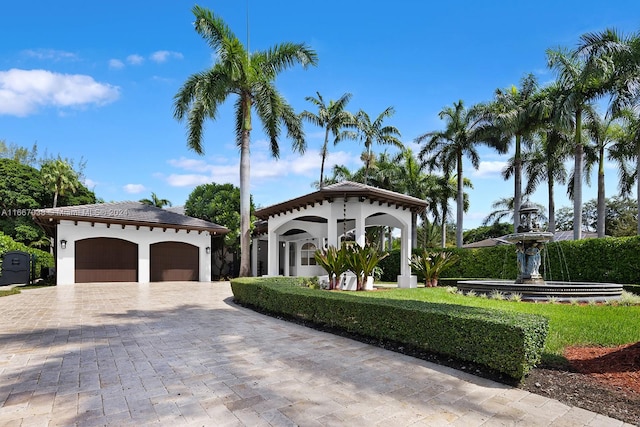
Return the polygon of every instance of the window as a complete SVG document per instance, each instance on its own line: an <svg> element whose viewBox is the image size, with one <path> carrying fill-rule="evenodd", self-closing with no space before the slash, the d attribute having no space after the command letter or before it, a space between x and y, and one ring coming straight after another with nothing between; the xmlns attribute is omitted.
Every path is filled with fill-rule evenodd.
<svg viewBox="0 0 640 427"><path fill-rule="evenodd" d="M308 265L316 265L315 255L316 247L314 243L307 242L303 244L301 250L301 265L305 266Z"/></svg>

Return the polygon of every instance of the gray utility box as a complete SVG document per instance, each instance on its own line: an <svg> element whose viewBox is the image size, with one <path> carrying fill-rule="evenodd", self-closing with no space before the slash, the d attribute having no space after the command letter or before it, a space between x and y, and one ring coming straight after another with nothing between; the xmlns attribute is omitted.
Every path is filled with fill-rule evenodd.
<svg viewBox="0 0 640 427"><path fill-rule="evenodd" d="M26 285L30 284L31 262L31 257L29 253L20 251L10 251L5 253L2 259L2 266L0 280L0 286L14 284Z"/></svg>

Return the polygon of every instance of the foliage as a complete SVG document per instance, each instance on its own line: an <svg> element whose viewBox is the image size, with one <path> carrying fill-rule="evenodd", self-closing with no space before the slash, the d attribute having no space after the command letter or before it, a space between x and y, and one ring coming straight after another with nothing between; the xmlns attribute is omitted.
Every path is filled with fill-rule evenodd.
<svg viewBox="0 0 640 427"><path fill-rule="evenodd" d="M357 296L363 294L319 292L315 290L296 286L299 280L284 278L244 278L231 281L232 291L237 302L282 315L298 318L380 340L388 340L407 344L427 351L436 352L483 365L519 380L540 360L548 329L548 323L545 317L497 310L490 310L460 305L425 303L427 302L384 298L381 294L374 298L364 298Z"/></svg>
<svg viewBox="0 0 640 427"><path fill-rule="evenodd" d="M364 285L368 277L372 275L374 270L381 260L385 258L388 254L386 253L381 254L376 248L370 246L350 245L344 244L341 249L344 253L344 261L349 270L356 275L357 290L364 290Z"/></svg>
<svg viewBox="0 0 640 427"><path fill-rule="evenodd" d="M470 230L464 231L463 235L465 244L476 242L491 238L501 237L514 232L513 224L500 222L496 222L489 225L481 226Z"/></svg>
<svg viewBox="0 0 640 427"><path fill-rule="evenodd" d="M340 275L344 273L348 269L345 258L344 243L343 248L339 249L333 246L329 246L326 250L318 249L315 253L315 257L317 264L323 268L327 273L329 277L329 289L332 290L337 288L340 280Z"/></svg>
<svg viewBox="0 0 640 427"><path fill-rule="evenodd" d="M57 159L46 160L41 164L40 175L41 182L46 189L53 193L53 202L52 207L58 207L58 197L69 193L72 194L77 191L79 184L79 176L70 163L58 157Z"/></svg>
<svg viewBox="0 0 640 427"><path fill-rule="evenodd" d="M425 282L425 286L429 287L433 287L437 286L439 276L458 261L460 257L452 252L446 252L442 251L438 252L430 252L425 250L421 255L413 255L410 261L410 267L422 276Z"/></svg>
<svg viewBox="0 0 640 427"><path fill-rule="evenodd" d="M35 166L38 161L38 150L37 143L34 143L31 149L12 143L7 144L5 140L0 140L0 159L9 159L27 166Z"/></svg>
<svg viewBox="0 0 640 427"><path fill-rule="evenodd" d="M41 250L26 246L21 243L16 241L9 236L0 232L0 267L2 263L1 259L4 254L10 251L23 251L35 256L35 271L36 277L39 277L43 267L54 267L54 261L53 256L49 253Z"/></svg>
<svg viewBox="0 0 640 427"><path fill-rule="evenodd" d="M145 198L138 201L143 204L160 208L164 208L164 206L172 206L172 203L167 199L162 199L157 196L155 192L151 192L151 198L147 199L148 198Z"/></svg>

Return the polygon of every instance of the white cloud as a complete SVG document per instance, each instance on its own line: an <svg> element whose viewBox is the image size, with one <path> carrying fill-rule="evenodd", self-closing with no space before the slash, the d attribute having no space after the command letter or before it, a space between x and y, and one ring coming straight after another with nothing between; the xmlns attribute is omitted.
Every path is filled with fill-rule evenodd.
<svg viewBox="0 0 640 427"><path fill-rule="evenodd" d="M137 54L132 54L128 56L127 56L126 60L129 64L134 65L139 65L143 63L144 62L144 58L141 56Z"/></svg>
<svg viewBox="0 0 640 427"><path fill-rule="evenodd" d="M166 179L168 184L174 187L180 187L195 186L203 184L213 182L209 176L196 174L170 174Z"/></svg>
<svg viewBox="0 0 640 427"><path fill-rule="evenodd" d="M163 51L157 51L151 54L150 59L155 62L160 63L166 62L167 60L172 59L182 59L183 57L182 53L171 51L161 50Z"/></svg>
<svg viewBox="0 0 640 427"><path fill-rule="evenodd" d="M146 190L145 186L141 184L127 184L123 186L123 190L128 193L131 194L138 194Z"/></svg>
<svg viewBox="0 0 640 427"><path fill-rule="evenodd" d="M507 166L507 162L503 161L481 161L478 170L474 170L472 173L473 176L478 177L491 177L500 174L505 167Z"/></svg>
<svg viewBox="0 0 640 427"><path fill-rule="evenodd" d="M33 50L27 50L23 51L24 55L38 59L45 60L52 60L56 61L61 60L77 60L78 58L76 54L69 52L50 49L37 49Z"/></svg>
<svg viewBox="0 0 640 427"><path fill-rule="evenodd" d="M0 115L11 115L23 117L35 112L40 107L52 106L57 107L79 107L91 104L102 105L118 100L120 90L117 86L96 82L91 76L75 74L76 75L55 73L45 70L30 70L12 69L8 71L0 71Z"/></svg>
<svg viewBox="0 0 640 427"><path fill-rule="evenodd" d="M84 183L84 184L88 189L93 190L96 186L98 183L98 182L88 178L85 178Z"/></svg>
<svg viewBox="0 0 640 427"><path fill-rule="evenodd" d="M125 64L120 60L116 59L110 59L109 62L109 68L116 69L120 69L124 68Z"/></svg>

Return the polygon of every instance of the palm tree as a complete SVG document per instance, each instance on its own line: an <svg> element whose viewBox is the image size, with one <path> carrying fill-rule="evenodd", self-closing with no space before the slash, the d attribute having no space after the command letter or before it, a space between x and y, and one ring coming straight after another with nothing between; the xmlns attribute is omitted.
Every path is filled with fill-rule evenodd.
<svg viewBox="0 0 640 427"><path fill-rule="evenodd" d="M155 194L157 193L152 192L151 194L151 198L149 199L145 198L140 200L139 202L143 204L160 208L162 208L165 206L172 206L172 203L167 199L161 199Z"/></svg>
<svg viewBox="0 0 640 427"><path fill-rule="evenodd" d="M205 118L216 120L219 106L225 102L229 96L236 95L235 112L236 142L240 150L240 212L241 216L240 231L240 245L241 261L239 275L243 277L250 274L250 136L252 128L252 109L256 112L269 139L271 152L276 159L279 155L278 140L282 123L287 129L288 136L293 140L292 149L303 153L306 146L300 118L275 87L275 80L280 72L296 64L304 66L315 65L317 61L317 54L304 44L281 43L265 51L249 52L223 20L207 9L196 6L192 9L195 16L195 30L209 45L214 51L218 59L211 69L191 75L174 97L174 117L180 121L186 119L188 128L187 146L199 154L203 154L203 126Z"/></svg>
<svg viewBox="0 0 640 427"><path fill-rule="evenodd" d="M377 143L383 145L392 145L398 148L402 149L403 145L399 139L400 133L396 127L392 126L383 126L384 119L392 116L395 112L394 107L388 107L376 117L373 123L369 116L365 111L361 110L356 114L358 131L365 147L365 152L363 156L365 163L365 178L364 183L367 184L368 174L371 164L372 157L371 152L373 143Z"/></svg>
<svg viewBox="0 0 640 427"><path fill-rule="evenodd" d="M317 98L311 97L304 98L315 105L319 109L317 114L305 110L301 114L302 118L324 129L325 133L323 145L321 151L322 161L320 175L319 188L324 187L324 166L328 151L328 145L330 132L333 136L333 142L334 146L344 139L352 139L356 138L356 134L351 131L343 130L343 128L355 127L356 123L356 117L352 114L344 109L352 97L351 93L346 93L340 97L337 101L330 100L328 105L326 105L322 96L317 92Z"/></svg>
<svg viewBox="0 0 640 427"><path fill-rule="evenodd" d="M503 154L506 150L506 145L498 129L489 120L486 106L479 104L468 109L465 108L462 99L449 107L445 107L438 116L446 121L446 127L444 131L435 131L426 133L416 138L415 142L419 144L424 143L419 155L423 160L429 156L435 156L440 157L440 165L455 165L457 172L457 181L456 204L457 213L456 220L456 247L462 247L463 241L463 225L464 199L463 186L464 182L463 167L463 160L465 156L469 158L473 167L477 169L479 165L479 155L476 148L476 144L485 144L494 148Z"/></svg>
<svg viewBox="0 0 640 427"><path fill-rule="evenodd" d="M540 125L540 110L536 98L538 90L537 80L533 74L528 74L521 81L520 88L513 86L506 90L496 89L495 99L491 107L495 115L496 123L506 136L514 139L514 146L515 150L513 164L514 188L513 210L518 212L522 201L522 144L530 145L532 132ZM513 215L514 230L517 230L519 223L519 215Z"/></svg>
<svg viewBox="0 0 640 427"><path fill-rule="evenodd" d="M41 167L41 183L49 190L54 192L53 208L57 207L58 199L59 196L64 196L68 191L74 193L77 191L79 183L79 179L78 175L67 161L66 161L59 158L54 160L48 160L44 161Z"/></svg>
<svg viewBox="0 0 640 427"><path fill-rule="evenodd" d="M609 115L601 116L594 107L585 111L585 129L593 145L586 147L586 163L590 166L597 163L598 167L597 198L597 236L600 238L605 236L605 217L606 213L605 184L605 156L608 151L609 159L617 161L620 164L624 164L625 160L626 149L623 145L625 142L622 133L622 127L615 121L619 118Z"/></svg>
<svg viewBox="0 0 640 427"><path fill-rule="evenodd" d="M620 110L621 120L623 124L622 142L621 146L626 148L624 157L627 161L634 162L634 167L627 166L626 162L621 163L619 186L620 192L622 196L627 196L631 193L634 181L636 185L636 200L637 234L640 235L640 113L635 109L627 109Z"/></svg>
<svg viewBox="0 0 640 427"><path fill-rule="evenodd" d="M518 216L514 208L515 202L514 198L510 197L503 197L493 202L491 206L494 210L485 217L482 224L486 226L490 224L498 224L506 217L514 218L512 217ZM546 221L547 217L543 214L545 207L537 203L531 203L540 210L539 217L542 221ZM529 202L526 198L522 203Z"/></svg>
<svg viewBox="0 0 640 427"><path fill-rule="evenodd" d="M584 159L584 148L582 138L582 126L583 114L592 101L605 93L607 89L604 85L602 63L580 56L577 51L569 52L563 49L547 50L548 66L558 74L558 83L560 87L559 96L556 103L555 120L564 124L573 123L574 135L574 164L573 187L574 216L573 233L574 240L580 239L582 234L582 183Z"/></svg>

